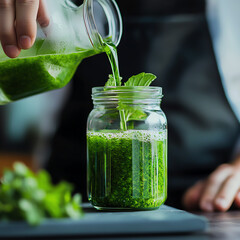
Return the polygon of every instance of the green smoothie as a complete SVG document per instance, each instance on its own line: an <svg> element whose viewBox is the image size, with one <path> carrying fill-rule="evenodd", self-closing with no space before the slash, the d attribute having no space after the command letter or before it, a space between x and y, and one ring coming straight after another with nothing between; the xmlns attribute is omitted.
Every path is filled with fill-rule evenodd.
<svg viewBox="0 0 240 240"><path fill-rule="evenodd" d="M74 74L78 66L83 59L92 55L97 54L93 51L81 51L76 53L64 54L56 54L38 55L34 57L21 57L14 59L10 59L6 58L2 61L0 61L0 104L4 104L8 102L13 101L36 94L51 90L60 88L66 85L70 81Z"/></svg>
<svg viewBox="0 0 240 240"><path fill-rule="evenodd" d="M87 134L88 150L88 186L90 194L89 199L92 204L99 209L115 208L120 209L154 209L159 207L166 199L167 178L166 133L162 132L142 130L114 131L103 130L105 131L93 132L89 131Z"/></svg>
<svg viewBox="0 0 240 240"><path fill-rule="evenodd" d="M119 77L118 60L116 47L108 40L102 40L102 51L95 49L88 50L79 48L74 49L76 51L68 54L66 48L63 44L59 50L59 54L54 43L52 43L43 49L44 41L38 40L31 49L22 52L18 58L12 59L6 57L4 53L0 50L0 105L23 98L40 93L64 87L72 78L78 66L82 60L88 57L104 52L108 55L113 72L113 75L118 81Z"/></svg>

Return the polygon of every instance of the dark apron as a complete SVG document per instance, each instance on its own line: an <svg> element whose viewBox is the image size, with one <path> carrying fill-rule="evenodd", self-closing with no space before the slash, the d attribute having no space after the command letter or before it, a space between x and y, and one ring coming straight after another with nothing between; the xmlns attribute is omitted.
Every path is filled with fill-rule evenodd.
<svg viewBox="0 0 240 240"><path fill-rule="evenodd" d="M156 15L152 17L147 16L143 17L129 16L125 18L123 40L118 48L121 74L125 79L132 75L144 71L156 74L158 78L153 85L162 86L164 95L162 106L168 120L169 132L168 165L169 169L168 182L168 198L167 203L173 206L181 207L181 197L185 190L199 180L205 178L219 165L230 160L231 154L239 132L239 124L226 99L213 52L211 41L204 13L199 14L182 14L160 17ZM51 173L55 181L65 179L76 184L76 190L81 192L86 200L86 125L87 117L92 108L91 88L97 86L103 86L110 71L110 66L105 53L101 55L87 59L81 64L73 81L72 95L62 114L59 128L52 142L52 153L47 168Z"/></svg>

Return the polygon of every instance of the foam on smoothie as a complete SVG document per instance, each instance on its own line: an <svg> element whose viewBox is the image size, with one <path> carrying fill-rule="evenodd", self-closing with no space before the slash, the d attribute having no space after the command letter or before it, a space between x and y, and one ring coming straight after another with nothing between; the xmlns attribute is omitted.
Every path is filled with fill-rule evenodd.
<svg viewBox="0 0 240 240"><path fill-rule="evenodd" d="M96 136L101 137L107 139L128 139L128 140L132 139L144 142L159 141L164 141L166 138L166 133L165 131L159 132L160 131L142 130L129 130L122 132L105 132L106 130L103 132L94 132L90 131L87 133L88 137L92 137Z"/></svg>

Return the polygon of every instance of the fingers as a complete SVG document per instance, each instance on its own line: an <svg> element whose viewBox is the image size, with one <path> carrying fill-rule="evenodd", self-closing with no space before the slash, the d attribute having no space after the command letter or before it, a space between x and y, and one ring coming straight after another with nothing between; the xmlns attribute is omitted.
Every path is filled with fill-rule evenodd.
<svg viewBox="0 0 240 240"><path fill-rule="evenodd" d="M0 0L0 21L1 25L0 30L0 38L3 49L6 55L12 58L16 57L20 54L20 50L18 46L16 37L15 28L15 0Z"/></svg>
<svg viewBox="0 0 240 240"><path fill-rule="evenodd" d="M47 11L46 7L45 2L44 0L40 0L39 4L39 8L37 18L38 23L43 27L47 27L48 26L50 21L49 16L47 12Z"/></svg>
<svg viewBox="0 0 240 240"><path fill-rule="evenodd" d="M38 20L39 24L44 27L48 26L49 22L49 19L44 2L44 0L0 0L0 38L3 49L5 53L8 57L13 58L17 57L20 53L21 49L26 49L31 48L35 40L37 29L37 25L36 20Z"/></svg>
<svg viewBox="0 0 240 240"><path fill-rule="evenodd" d="M235 172L235 173L227 178L221 187L218 193L215 198L214 203L215 208L220 211L224 211L228 210L231 206L239 190L240 184L240 174L239 172Z"/></svg>
<svg viewBox="0 0 240 240"><path fill-rule="evenodd" d="M39 0L17 0L16 3L16 31L18 42L19 47L23 49L27 49L31 47L33 44L35 40L37 30L37 26L36 22L39 5Z"/></svg>
<svg viewBox="0 0 240 240"><path fill-rule="evenodd" d="M218 197L218 193L221 188L222 185L225 181L232 173L233 170L231 166L226 164L223 164L214 171L210 176L206 182L202 195L199 202L200 209L204 210L202 211L210 212L214 211L215 205L215 200L217 195Z"/></svg>
<svg viewBox="0 0 240 240"><path fill-rule="evenodd" d="M197 209L199 204L199 200L200 198L205 185L205 182L203 181L198 181L194 186L187 190L183 197L183 205L186 209L190 210Z"/></svg>
<svg viewBox="0 0 240 240"><path fill-rule="evenodd" d="M238 190L237 195L236 193L235 200L234 201L236 206L239 208L240 208L240 190Z"/></svg>

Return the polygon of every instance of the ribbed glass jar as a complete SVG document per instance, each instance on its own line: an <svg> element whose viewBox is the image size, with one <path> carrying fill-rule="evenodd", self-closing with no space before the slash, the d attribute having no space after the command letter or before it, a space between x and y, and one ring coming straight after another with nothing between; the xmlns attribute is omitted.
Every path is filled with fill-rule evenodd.
<svg viewBox="0 0 240 240"><path fill-rule="evenodd" d="M165 115L161 109L160 105L162 98L162 89L159 87L109 87L107 88L93 88L93 98L94 108L90 114L88 119L87 130L88 176L88 190L89 200L94 207L100 210L108 209L123 210L144 210L157 208L166 201L167 193L167 121Z"/></svg>

